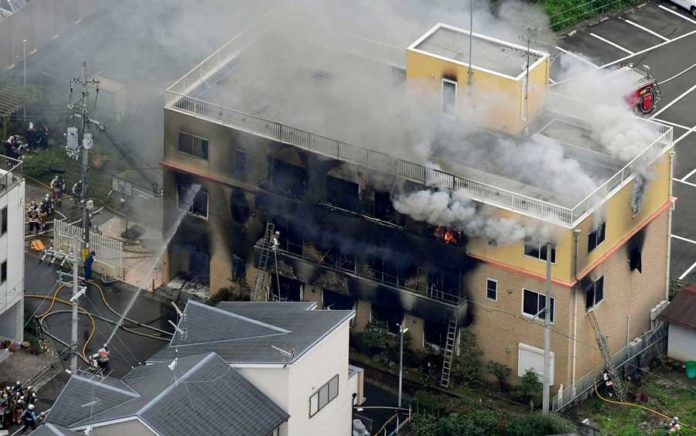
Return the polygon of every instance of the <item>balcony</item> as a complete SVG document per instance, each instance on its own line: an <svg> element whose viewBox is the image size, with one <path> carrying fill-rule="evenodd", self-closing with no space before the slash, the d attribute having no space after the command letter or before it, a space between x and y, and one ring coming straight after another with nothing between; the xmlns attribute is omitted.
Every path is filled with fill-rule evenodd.
<svg viewBox="0 0 696 436"><path fill-rule="evenodd" d="M23 178L23 161L18 160L4 155L0 155L0 195L2 195L16 185L20 183Z"/></svg>
<svg viewBox="0 0 696 436"><path fill-rule="evenodd" d="M437 275L428 273L422 268L408 272L356 261L355 257L346 255L334 250L322 252L309 243L295 244L289 243L277 249L277 274L292 279L361 299L372 301L379 301L385 304L400 304L405 311L428 320L446 321L450 315L455 314L462 320L467 308L466 298L446 289L445 280L439 280ZM272 253L265 270L272 274L276 274L276 261ZM268 248L262 240L255 244L255 255ZM259 267L257 260L254 266Z"/></svg>

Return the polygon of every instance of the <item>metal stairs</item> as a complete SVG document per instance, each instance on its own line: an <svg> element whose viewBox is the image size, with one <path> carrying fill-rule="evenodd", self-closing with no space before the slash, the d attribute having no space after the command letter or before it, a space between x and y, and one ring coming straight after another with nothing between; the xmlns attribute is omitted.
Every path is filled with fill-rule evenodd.
<svg viewBox="0 0 696 436"><path fill-rule="evenodd" d="M271 255L272 247L272 240L275 229L275 225L269 221L266 226L266 230L263 239L260 244L260 252L259 259L252 289L252 301L259 301L259 293L263 291L266 280L270 275L267 271L269 259ZM265 293L260 294L265 296Z"/></svg>
<svg viewBox="0 0 696 436"><path fill-rule="evenodd" d="M440 385L445 388L449 387L452 362L453 361L455 345L458 327L457 317L453 314L449 319L446 340L444 349L442 371L440 381Z"/></svg>
<svg viewBox="0 0 696 436"><path fill-rule="evenodd" d="M626 387L620 375L612 362L607 342L605 336L602 334L595 316L594 311L590 311L588 314L589 319L595 334L596 340L605 365L606 370L612 382L616 394L620 401L624 401L626 398Z"/></svg>

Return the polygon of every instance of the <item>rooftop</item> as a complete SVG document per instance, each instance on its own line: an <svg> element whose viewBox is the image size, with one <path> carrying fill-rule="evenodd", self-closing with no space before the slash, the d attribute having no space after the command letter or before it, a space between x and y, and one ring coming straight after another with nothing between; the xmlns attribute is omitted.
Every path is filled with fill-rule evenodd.
<svg viewBox="0 0 696 436"><path fill-rule="evenodd" d="M405 51L355 37L342 37L339 49L322 42L285 38L267 30L252 28L226 44L168 89L166 107L333 158L441 189L464 190L472 199L569 227L583 219L615 188L629 181L638 158L647 154L653 158L672 143L672 128L643 120L650 133L640 147L644 150L629 162L613 158L594 141L588 123L565 114L562 104L557 111L550 107L531 127L524 137L513 137L491 132L472 132L471 127L422 110L420 102L411 103L405 81ZM474 63L519 78L520 47L475 34L479 48ZM454 56L445 49L460 45L467 32L438 24L412 46L446 57ZM534 160L526 168L518 164L529 157L548 154L567 164L583 177L577 177L565 169ZM428 156L423 156L423 144L430 148ZM538 62L546 54L533 52Z"/></svg>
<svg viewBox="0 0 696 436"><path fill-rule="evenodd" d="M171 362L136 367L121 379L88 375L72 375L48 414L46 423L75 429L82 429L88 426L135 419L139 420L160 435L229 434L254 436L269 434L288 419L288 415L278 406L217 355L210 353L177 359L173 367Z"/></svg>
<svg viewBox="0 0 696 436"><path fill-rule="evenodd" d="M148 362L168 362L177 356L188 356L208 352L214 352L230 364L288 364L296 361L322 339L339 326L354 316L354 311L314 310L315 303L299 302L222 302L213 307L190 300L179 323L178 328L168 347L159 351L150 358ZM288 351L291 357L278 350Z"/></svg>
<svg viewBox="0 0 696 436"><path fill-rule="evenodd" d="M81 433L74 432L68 429L61 426L49 423L40 426L35 430L30 433L30 436L79 436Z"/></svg>
<svg viewBox="0 0 696 436"><path fill-rule="evenodd" d="M469 65L469 45L471 41L472 51L472 68L490 72L520 81L525 76L527 60L527 48L473 32L473 39L469 40L470 31L439 23L409 47L408 49L432 55L453 62L467 66ZM549 54L534 50L530 50L530 69Z"/></svg>
<svg viewBox="0 0 696 436"><path fill-rule="evenodd" d="M696 285L691 285L680 292L661 313L660 317L669 323L673 323L683 327L696 330Z"/></svg>

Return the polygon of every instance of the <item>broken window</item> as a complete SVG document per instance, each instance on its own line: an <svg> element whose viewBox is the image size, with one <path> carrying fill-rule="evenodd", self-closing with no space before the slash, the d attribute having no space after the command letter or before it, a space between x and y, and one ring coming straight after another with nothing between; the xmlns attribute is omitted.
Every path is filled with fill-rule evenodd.
<svg viewBox="0 0 696 436"><path fill-rule="evenodd" d="M547 261L547 243L543 243L539 240L534 240L526 239L524 243L524 255ZM554 245L551 245L551 262L554 263L556 262L556 249Z"/></svg>
<svg viewBox="0 0 696 436"><path fill-rule="evenodd" d="M278 160L272 160L271 165L271 182L272 190L277 193L299 199L303 199L306 186L307 174L305 169L299 166L294 165Z"/></svg>
<svg viewBox="0 0 696 436"><path fill-rule="evenodd" d="M546 295L527 289L523 289L523 304L522 311L524 315L534 318L545 319L545 313ZM554 322L555 308L555 300L552 296L550 304L551 314L550 313L551 322Z"/></svg>
<svg viewBox="0 0 696 436"><path fill-rule="evenodd" d="M246 280L246 259L239 256L232 254L232 278L236 281L242 283Z"/></svg>
<svg viewBox="0 0 696 436"><path fill-rule="evenodd" d="M178 150L184 153L188 154L207 160L208 158L208 140L187 133L179 132L178 135Z"/></svg>
<svg viewBox="0 0 696 436"><path fill-rule="evenodd" d="M239 223L245 223L249 219L250 215L250 209L245 195L243 190L239 188L233 188L231 196L231 213L233 220Z"/></svg>
<svg viewBox="0 0 696 436"><path fill-rule="evenodd" d="M392 305L389 306L385 305L381 305L373 303L371 306L371 322L376 325L384 328L388 331L395 334L399 333L399 326L403 323L404 313L403 309L400 307Z"/></svg>
<svg viewBox="0 0 696 436"><path fill-rule="evenodd" d="M270 301L302 301L302 286L301 282L281 276L277 276L276 274L272 274L271 276Z"/></svg>
<svg viewBox="0 0 696 436"><path fill-rule="evenodd" d="M456 111L457 82L452 80L446 79L442 79L442 113L449 115L454 115Z"/></svg>
<svg viewBox="0 0 696 436"><path fill-rule="evenodd" d="M602 222L601 225L591 232L588 236L588 253L591 252L605 240L606 222Z"/></svg>
<svg viewBox="0 0 696 436"><path fill-rule="evenodd" d="M444 323L434 321L424 320L423 330L424 332L424 342L432 346L440 348L444 346L445 344L447 333L447 325Z"/></svg>
<svg viewBox="0 0 696 436"><path fill-rule="evenodd" d="M349 181L326 175L326 182L327 202L340 208L356 212L359 212L359 185Z"/></svg>
<svg viewBox="0 0 696 436"><path fill-rule="evenodd" d="M604 291L603 286L604 280L603 276L594 282L587 286L585 291L586 293L586 310L588 311L593 308L603 300L604 296Z"/></svg>
<svg viewBox="0 0 696 436"><path fill-rule="evenodd" d="M638 271L642 273L642 264L641 247L638 246L630 248L629 258L629 262L630 270L632 271L637 269Z"/></svg>
<svg viewBox="0 0 696 436"><path fill-rule="evenodd" d="M190 187L192 185L184 184L177 184L177 205L180 210L188 210L188 212L194 215L206 218L208 217L208 194L206 190L201 187L196 191Z"/></svg>
<svg viewBox="0 0 696 436"><path fill-rule="evenodd" d="M356 306L358 300L354 297L331 291L324 289L323 292L323 305L324 309L337 310L353 310Z"/></svg>

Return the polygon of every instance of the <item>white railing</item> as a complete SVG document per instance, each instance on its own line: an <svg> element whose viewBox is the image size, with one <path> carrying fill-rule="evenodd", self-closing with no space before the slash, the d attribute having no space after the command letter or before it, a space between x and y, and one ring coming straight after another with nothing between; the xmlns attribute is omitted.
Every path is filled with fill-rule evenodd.
<svg viewBox="0 0 696 436"><path fill-rule="evenodd" d="M644 333L635 345L627 345L612 355L612 362L616 368L620 368L635 358L659 344L663 342L667 336L667 324L664 323L659 326ZM586 395L591 392L596 384L600 381L601 371L595 371L593 370L577 380L574 387L566 388L561 392L553 397L552 404L553 411L559 411L568 407L576 400Z"/></svg>
<svg viewBox="0 0 696 436"><path fill-rule="evenodd" d="M91 231L90 232L90 250L95 251L95 269L98 269L99 265L106 267L101 269L102 272L111 277L122 280L124 278L123 255L123 242ZM63 221L54 220L54 248L61 251L79 253L79 241L82 241L84 232L80 226L67 223Z"/></svg>

